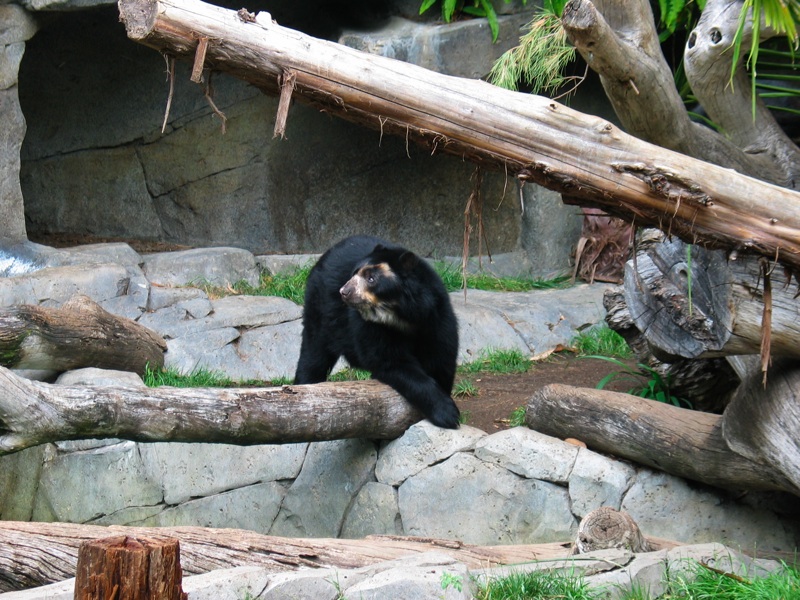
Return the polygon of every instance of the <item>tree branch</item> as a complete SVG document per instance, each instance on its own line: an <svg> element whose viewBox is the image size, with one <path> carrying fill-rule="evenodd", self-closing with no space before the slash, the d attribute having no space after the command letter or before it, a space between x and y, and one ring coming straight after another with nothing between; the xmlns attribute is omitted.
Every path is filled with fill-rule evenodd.
<svg viewBox="0 0 800 600"><path fill-rule="evenodd" d="M784 187L796 188L800 169L800 150L784 132L762 100L757 97L754 114L750 78L743 66L742 56L736 68L734 78L730 81L733 53L732 45L737 28L742 3L729 0L709 0L695 28L688 38L685 55L685 71L694 93L712 120L719 125L732 142L746 153L753 164L770 174L761 177ZM742 48L749 48L753 33L752 20L748 18L748 23L743 34ZM767 38L773 33L762 28L762 32Z"/></svg>

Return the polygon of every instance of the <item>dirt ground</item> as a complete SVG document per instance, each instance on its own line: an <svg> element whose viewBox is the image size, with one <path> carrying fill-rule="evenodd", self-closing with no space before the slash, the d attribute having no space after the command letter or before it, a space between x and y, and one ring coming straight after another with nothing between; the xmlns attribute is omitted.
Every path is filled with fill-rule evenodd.
<svg viewBox="0 0 800 600"><path fill-rule="evenodd" d="M456 382L468 378L478 390L477 396L456 398L456 402L465 417L466 424L492 433L509 427L509 417L516 408L526 406L529 399L536 390L550 383L561 383L580 387L595 388L599 381L612 372L617 371L618 367L604 360L579 357L570 352L563 352L552 355L543 361L533 363L527 373L515 374L457 374ZM626 392L634 385L629 381L611 381L604 389Z"/></svg>
<svg viewBox="0 0 800 600"><path fill-rule="evenodd" d="M478 391L476 396L455 398L458 406L465 415L467 424L491 433L508 428L510 415L516 408L526 406L529 398L536 390L549 383L561 383L582 387L594 388L603 377L618 369L615 365L603 360L581 358L570 352L560 352L532 365L526 373L499 375L482 373L474 374L457 374L456 382L466 379L470 380ZM68 247L90 243L123 242L130 244L133 249L141 253L185 250L189 247L159 242L113 238L100 238L77 234L29 234L30 240L53 247ZM633 385L628 381L610 383L604 388L615 391L627 391Z"/></svg>

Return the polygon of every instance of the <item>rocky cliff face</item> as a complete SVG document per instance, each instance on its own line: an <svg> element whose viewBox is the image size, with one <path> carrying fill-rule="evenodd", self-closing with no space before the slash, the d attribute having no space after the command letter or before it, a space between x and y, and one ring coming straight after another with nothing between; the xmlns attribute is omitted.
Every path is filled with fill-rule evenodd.
<svg viewBox="0 0 800 600"><path fill-rule="evenodd" d="M198 246L236 246L255 252L319 252L345 235L363 231L403 242L424 254L459 254L463 242L464 208L472 190L473 164L407 145L406 141L357 127L300 105L292 105L285 139L272 139L277 100L222 73L207 76L214 102L227 119L225 130L206 100L203 87L189 82L189 65L177 64L175 91L165 131L161 131L168 91L163 57L126 39L114 5L76 11L39 13L42 29L28 43L20 72L19 101L29 126L22 149L21 189L25 199L25 223L30 232L72 232L111 237L130 237ZM501 42L493 44L485 21L467 21L446 26L412 22L397 15L414 12L401 3L362 15L375 30L343 32L340 40L361 49L416 62L435 69L470 77L486 74L494 58L513 43L530 13L501 16ZM484 220L492 253L526 250L541 274L567 268L570 250L579 235L580 218L575 210L561 205L557 196L538 202L544 191L529 185L521 192L514 181L496 173L483 178ZM337 30L332 6L318 16L328 21L317 28L329 35L339 35L343 25L362 25L351 11ZM315 29L290 3L269 4L278 17ZM48 4L49 11L75 7ZM383 18L391 8L395 16Z"/></svg>

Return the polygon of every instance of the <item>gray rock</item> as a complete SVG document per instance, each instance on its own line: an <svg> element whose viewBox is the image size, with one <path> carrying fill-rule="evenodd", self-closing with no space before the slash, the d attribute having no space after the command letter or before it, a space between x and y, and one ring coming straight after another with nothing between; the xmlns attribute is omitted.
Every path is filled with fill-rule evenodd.
<svg viewBox="0 0 800 600"><path fill-rule="evenodd" d="M139 447L144 470L148 477L162 480L164 503L171 505L180 504L194 497L215 494L261 482L295 479L300 471L309 444L239 446L224 444L198 444L180 443L158 444L141 443Z"/></svg>
<svg viewBox="0 0 800 600"><path fill-rule="evenodd" d="M284 255L276 254L274 255L260 255L256 256L256 261L261 270L273 275L286 273L290 273L298 269L315 264L322 254L292 254Z"/></svg>
<svg viewBox="0 0 800 600"><path fill-rule="evenodd" d="M135 373L130 372L109 370L90 367L66 372L60 375L55 383L62 385L75 386L86 386L90 387L113 386L146 387L140 376Z"/></svg>
<svg viewBox="0 0 800 600"><path fill-rule="evenodd" d="M470 302L490 309L499 313L508 322L514 324L514 328L524 341L532 355L538 355L559 346L568 347L572 339L581 331L592 325L602 321L605 315L603 304L603 293L608 286L595 284L591 285L585 284L563 289L541 290L521 293L497 295L497 293L479 290L470 290L468 296Z"/></svg>
<svg viewBox="0 0 800 600"><path fill-rule="evenodd" d="M290 487L270 534L291 537L335 537L339 535L347 509L364 484L372 478L378 453L371 441L353 439L311 444L301 471Z"/></svg>
<svg viewBox="0 0 800 600"><path fill-rule="evenodd" d="M35 34L38 29L36 22L32 15L21 7L15 4L0 4L0 20L3 24L3 28L0 31L0 46L6 46L24 42L31 38Z"/></svg>
<svg viewBox="0 0 800 600"><path fill-rule="evenodd" d="M16 277L0 279L0 306L19 304L43 305L57 307L76 294L86 295L99 304L123 294L129 289L130 277L127 269L120 265L109 264L88 266L84 265L47 268Z"/></svg>
<svg viewBox="0 0 800 600"><path fill-rule="evenodd" d="M19 151L26 133L26 122L21 110L18 95L18 86L11 83L12 77L9 71L17 59L15 50L3 50L3 60L7 63L4 68L6 72L3 77L5 87L0 89L0 128L3 132L0 142L0 212L0 220L3 224L3 231L0 235L0 246L22 242L27 239L22 191L19 176L21 163ZM4 13L20 10L16 6L11 5L0 6ZM2 264L6 260L0 260L3 270L8 267ZM12 28L7 31L18 33Z"/></svg>
<svg viewBox="0 0 800 600"><path fill-rule="evenodd" d="M144 256L144 271L151 283L166 286L188 285L202 283L223 287L244 281L253 286L258 286L260 275L253 255L245 249L220 247L218 248L199 248L175 252L157 253Z"/></svg>
<svg viewBox="0 0 800 600"><path fill-rule="evenodd" d="M691 487L685 480L660 472L655 472L644 468L639 470L636 481L625 496L621 508L630 514L644 533L687 543L721 542L735 547L758 548L765 550L794 547L797 542L797 532L773 513L753 509L747 506L722 501L719 495L707 489ZM680 507L680 519L676 518L676 507Z"/></svg>
<svg viewBox="0 0 800 600"><path fill-rule="evenodd" d="M132 442L124 442L117 445L84 452L76 452L49 457L42 470L32 516L33 520L85 523L111 512L132 506L151 505L161 502L163 495L159 484L149 478L144 470L136 444ZM87 481L91 486L91 493L87 493Z"/></svg>
<svg viewBox="0 0 800 600"><path fill-rule="evenodd" d="M382 483L393 486L399 485L409 477L432 465L440 462L458 452L470 450L486 433L475 428L464 425L456 430L438 428L425 420L412 425L400 439L390 441L381 451L376 464L375 473L377 480Z"/></svg>
<svg viewBox="0 0 800 600"><path fill-rule="evenodd" d="M208 573L183 578L182 588L189 596L190 600L242 600L246 598L260 598L259 594L267 586L269 579L269 573L261 567L249 566L243 566L212 571Z"/></svg>
<svg viewBox="0 0 800 600"><path fill-rule="evenodd" d="M508 321L493 308L472 302L472 295L475 290L468 290L465 303L463 292L454 292L450 294L451 300L459 325L459 353L458 360L459 364L472 362L479 359L482 353L489 349L500 350L516 350L526 354L530 351L525 341ZM486 346L487 341L491 341L491 346Z"/></svg>
<svg viewBox="0 0 800 600"><path fill-rule="evenodd" d="M53 446L49 444L41 444L0 458L0 519L7 520L30 521L41 474L44 463L54 452Z"/></svg>
<svg viewBox="0 0 800 600"><path fill-rule="evenodd" d="M166 508L154 516L135 522L126 523L131 525L164 527L179 526L195 526L244 529L264 534L268 533L279 510L286 491L284 486L276 482L267 482L241 487L224 493L209 495L187 501L173 507Z"/></svg>
<svg viewBox="0 0 800 600"><path fill-rule="evenodd" d="M406 535L423 535L483 544L518 544L572 539L578 525L569 510L569 497L566 489L550 483L524 479L501 468L484 462L468 454L458 453L441 463L437 464L406 480L399 488L399 504Z"/></svg>
<svg viewBox="0 0 800 600"><path fill-rule="evenodd" d="M239 362L230 362L220 366L236 380L272 380L278 378L293 378L300 353L300 340L302 333L302 324L298 320L267 327L261 327L245 331L238 342L236 355Z"/></svg>
<svg viewBox="0 0 800 600"><path fill-rule="evenodd" d="M197 300L204 300L208 301L208 297L204 291L198 288L188 287L175 287L153 286L150 291L147 307L147 310L154 312L175 305L179 305ZM209 313L212 308L209 300ZM194 315L190 315L194 318L202 318Z"/></svg>
<svg viewBox="0 0 800 600"><path fill-rule="evenodd" d="M372 535L403 535L403 529L398 504L397 490L392 486L376 482L367 482L360 490L346 516L340 537L357 539Z"/></svg>
<svg viewBox="0 0 800 600"><path fill-rule="evenodd" d="M485 78L495 61L508 49L517 45L520 29L531 20L531 13L498 17L499 32L497 42L493 43L488 21L484 19L461 20L448 24L433 26L396 17L392 18L384 28L369 32L349 32L342 35L338 41L343 44L367 52L415 64L437 72L474 79Z"/></svg>
<svg viewBox="0 0 800 600"><path fill-rule="evenodd" d="M572 502L572 511L577 517L582 518L591 511L604 506L610 506L616 510L620 509L623 497L630 487L636 477L636 470L627 463L593 452L584 448L580 448L569 478L569 491Z"/></svg>
<svg viewBox="0 0 800 600"><path fill-rule="evenodd" d="M165 367L173 369L182 374L191 374L201 369L222 375L226 373L224 365L229 364L236 364L239 360L234 347L231 343L240 337L239 331L232 327L228 327L182 336L173 340L167 340L168 349L165 358Z"/></svg>
<svg viewBox="0 0 800 600"><path fill-rule="evenodd" d="M478 441L475 446L475 456L485 461L496 465L529 479L536 479L562 484L567 482L578 454L579 448L573 445L524 427L518 427L499 432Z"/></svg>
<svg viewBox="0 0 800 600"><path fill-rule="evenodd" d="M323 600L340 600L344 590L364 577L352 570L341 570L329 568L280 573L269 577L268 584L258 597L261 600L302 600L306 599Z"/></svg>
<svg viewBox="0 0 800 600"><path fill-rule="evenodd" d="M116 264L128 267L139 268L143 261L142 257L126 243L108 243L88 244L61 250L50 261L50 266L61 266L95 264Z"/></svg>
<svg viewBox="0 0 800 600"><path fill-rule="evenodd" d="M445 554L436 552L427 552L400 559L384 562L359 569L356 574L367 576L362 580L348 586L343 590L347 597L365 600L418 600L423 599L468 600L472 597L472 584L467 567Z"/></svg>

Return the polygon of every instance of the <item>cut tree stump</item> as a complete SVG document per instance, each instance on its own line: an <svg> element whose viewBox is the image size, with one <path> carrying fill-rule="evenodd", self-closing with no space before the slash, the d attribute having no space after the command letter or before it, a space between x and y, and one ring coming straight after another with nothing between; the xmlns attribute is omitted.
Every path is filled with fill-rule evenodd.
<svg viewBox="0 0 800 600"><path fill-rule="evenodd" d="M31 305L17 305L0 308L0 366L18 369L38 369L61 372L86 367L130 371L143 375L147 366L157 370L163 366L166 343L161 336L130 319L113 315L86 296L78 295L71 298L58 309Z"/></svg>
<svg viewBox="0 0 800 600"><path fill-rule="evenodd" d="M188 596L182 589L179 540L142 537L117 536L83 542L78 551L74 600L187 600Z"/></svg>

